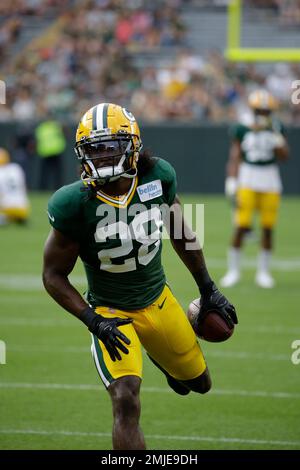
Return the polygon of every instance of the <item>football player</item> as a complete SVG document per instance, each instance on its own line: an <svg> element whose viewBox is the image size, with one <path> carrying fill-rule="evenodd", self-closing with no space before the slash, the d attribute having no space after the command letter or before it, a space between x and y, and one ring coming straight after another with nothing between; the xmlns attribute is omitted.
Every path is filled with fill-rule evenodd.
<svg viewBox="0 0 300 470"><path fill-rule="evenodd" d="M23 170L19 164L10 161L10 156L7 150L3 148L0 148L0 226L12 222L23 224L27 222L29 217L30 205L28 200L24 174Z"/></svg>
<svg viewBox="0 0 300 470"><path fill-rule="evenodd" d="M207 393L211 386L210 375L194 332L182 308L167 285L161 261L161 239L163 207L169 207L171 211L168 227L173 246L194 277L201 294L200 317L210 310L217 310L232 325L237 322L235 309L219 291L208 274L201 248L188 251L185 244L195 236L186 227L181 238L174 235L176 226L185 227L179 200L176 195L176 177L174 169L166 160L152 157L143 152L138 124L131 113L118 105L103 103L95 106L84 114L77 129L75 151L82 167L81 180L58 190L49 200L48 215L52 229L45 245L43 277L46 290L62 307L80 319L88 328L92 336L92 355L99 374L112 399L114 421L113 430L113 449L145 449L144 436L139 426L140 408L139 394L142 376L142 345L155 365L165 374L170 386L177 394L185 395L190 392ZM88 284L87 297L83 298L68 279L79 256L85 267Z"/></svg>
<svg viewBox="0 0 300 470"><path fill-rule="evenodd" d="M282 187L277 160L287 160L289 151L282 124L272 114L278 105L272 95L265 90L255 90L249 96L249 106L252 110L253 120L252 125L246 125L239 124L232 129L232 141L227 168L227 176L225 184L225 192L227 196L236 198L235 227L232 243L228 256L228 271L221 281L222 287L229 287L235 285L240 279L240 254L244 238L251 228L253 214L256 209L259 213L262 231L261 246L261 251L258 257L256 283L262 288L273 288L274 280L270 272L270 264L272 248L272 239L273 229L276 222Z"/></svg>

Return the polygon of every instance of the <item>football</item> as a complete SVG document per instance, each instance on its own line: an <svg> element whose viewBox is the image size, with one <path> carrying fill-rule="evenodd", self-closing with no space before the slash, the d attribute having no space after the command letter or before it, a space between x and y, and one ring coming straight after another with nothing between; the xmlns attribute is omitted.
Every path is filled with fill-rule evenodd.
<svg viewBox="0 0 300 470"><path fill-rule="evenodd" d="M198 298L193 300L190 304L187 312L187 316L193 328L196 335L200 338L210 342L221 342L225 341L232 336L234 331L234 327L230 328L223 318L216 312L209 312L206 316L200 328L196 321L199 310L200 299Z"/></svg>

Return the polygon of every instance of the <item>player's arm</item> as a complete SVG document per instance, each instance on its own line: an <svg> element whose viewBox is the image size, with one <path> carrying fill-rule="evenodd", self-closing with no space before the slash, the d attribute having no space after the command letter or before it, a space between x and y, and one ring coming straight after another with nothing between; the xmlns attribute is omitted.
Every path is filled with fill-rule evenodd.
<svg viewBox="0 0 300 470"><path fill-rule="evenodd" d="M236 178L238 174L238 170L241 160L241 145L239 140L238 139L234 139L231 144L229 152L229 156L226 168L226 171L227 177L232 177Z"/></svg>
<svg viewBox="0 0 300 470"><path fill-rule="evenodd" d="M275 145L274 152L278 160L284 161L288 159L289 155L289 148L286 139L283 134L276 134L275 136L276 142L275 140Z"/></svg>
<svg viewBox="0 0 300 470"><path fill-rule="evenodd" d="M43 282L46 289L50 295L59 305L82 321L89 329L94 334L104 343L113 361L122 359L118 349L127 354L128 352L127 348L121 343L120 338L125 344L130 344L128 338L119 331L117 327L132 322L129 320L116 318L112 319L107 319L95 313L93 309L88 305L78 291L70 282L68 278L74 267L79 254L79 243L71 239L54 228L50 233L46 242L44 251Z"/></svg>
<svg viewBox="0 0 300 470"><path fill-rule="evenodd" d="M207 269L202 249L196 236L184 219L179 199L176 195L174 202L170 208L170 219L167 228L171 241L173 247L194 278L199 289L201 297L200 306L200 316L204 316L210 311L218 311L221 316L226 320L230 327L238 322L235 309L221 292L217 288L210 276Z"/></svg>
<svg viewBox="0 0 300 470"><path fill-rule="evenodd" d="M53 229L50 233L46 242L44 252L43 280L45 288L52 298L61 306L69 312L78 317L80 317L81 312L87 307L87 304L79 293L69 281L68 277L74 267L79 254L79 244L67 237L57 230Z"/></svg>
<svg viewBox="0 0 300 470"><path fill-rule="evenodd" d="M277 159L283 161L288 159L289 155L289 148L286 137L286 133L285 128L282 124L282 123L277 120L274 120L273 122L272 120L273 137L274 153Z"/></svg>
<svg viewBox="0 0 300 470"><path fill-rule="evenodd" d="M225 192L226 196L231 197L235 195L237 187L237 179L238 171L241 160L241 145L239 139L234 139L232 142L230 147L229 156L226 168Z"/></svg>

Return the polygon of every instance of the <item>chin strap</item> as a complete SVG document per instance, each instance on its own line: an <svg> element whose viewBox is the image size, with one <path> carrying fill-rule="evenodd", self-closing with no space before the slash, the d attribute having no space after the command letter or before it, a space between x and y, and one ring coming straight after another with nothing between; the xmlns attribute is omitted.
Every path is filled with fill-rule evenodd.
<svg viewBox="0 0 300 470"><path fill-rule="evenodd" d="M121 177L133 179L137 174L137 168L131 168L131 169L124 173L119 176ZM131 174L128 172L132 171L132 174Z"/></svg>
<svg viewBox="0 0 300 470"><path fill-rule="evenodd" d="M107 183L115 181L121 178L122 177L132 179L137 176L137 168L130 169L130 170L119 175L103 177L104 178L95 178L88 175L85 170L81 173L81 179L83 182L85 187L81 189L84 191L88 191L90 190L94 192L97 191L98 186L101 186ZM128 172L133 172L131 173Z"/></svg>

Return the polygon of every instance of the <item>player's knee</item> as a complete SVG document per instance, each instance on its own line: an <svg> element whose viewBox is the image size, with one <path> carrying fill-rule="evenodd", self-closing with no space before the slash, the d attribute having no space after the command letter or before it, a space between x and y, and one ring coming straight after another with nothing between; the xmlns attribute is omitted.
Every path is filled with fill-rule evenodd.
<svg viewBox="0 0 300 470"><path fill-rule="evenodd" d="M137 377L128 377L116 380L109 388L109 391L112 399L114 416L120 419L129 419L138 417L140 413L140 401L139 397L140 383L140 379Z"/></svg>
<svg viewBox="0 0 300 470"><path fill-rule="evenodd" d="M212 386L212 383L210 375L208 369L206 369L200 376L194 379L187 381L183 382L189 387L191 391L202 394L205 394L209 392Z"/></svg>

